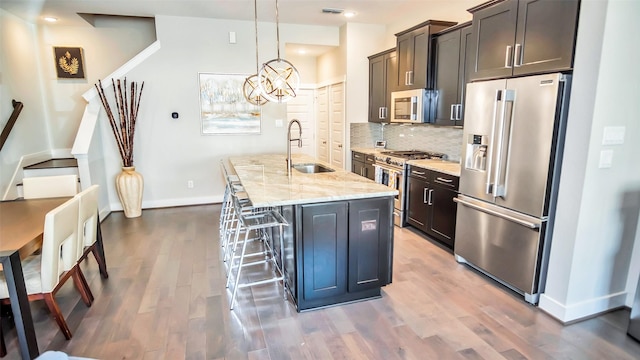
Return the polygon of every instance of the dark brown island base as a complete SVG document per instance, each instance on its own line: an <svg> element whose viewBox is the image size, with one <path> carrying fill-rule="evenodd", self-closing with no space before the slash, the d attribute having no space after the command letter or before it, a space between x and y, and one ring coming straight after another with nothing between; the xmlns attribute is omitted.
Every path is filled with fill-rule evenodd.
<svg viewBox="0 0 640 360"><path fill-rule="evenodd" d="M284 250L280 248L277 230L270 236L278 260L282 250L283 270L288 290L298 311L380 297L381 287L391 283L393 259L393 200L397 191L341 169L315 173L304 173L294 169L288 174L284 154L232 157L230 161L254 207L275 207L290 224L285 229L283 241ZM332 167L307 156L294 155L293 164L316 163L328 168Z"/></svg>

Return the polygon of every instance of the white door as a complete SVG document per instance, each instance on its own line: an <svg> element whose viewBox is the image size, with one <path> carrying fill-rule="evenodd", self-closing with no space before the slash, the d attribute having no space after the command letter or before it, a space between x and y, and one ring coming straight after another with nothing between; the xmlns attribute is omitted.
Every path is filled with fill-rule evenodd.
<svg viewBox="0 0 640 360"><path fill-rule="evenodd" d="M337 84L331 85L330 90L330 130L331 144L331 165L344 169L345 160L344 159L345 147L344 143L345 125L344 87L344 82Z"/></svg>
<svg viewBox="0 0 640 360"><path fill-rule="evenodd" d="M316 114L317 124L317 159L327 162L330 162L329 149L329 112L328 91L328 87L322 87L317 89L316 93L317 99L317 110Z"/></svg>
<svg viewBox="0 0 640 360"><path fill-rule="evenodd" d="M296 97L287 102L287 121L291 121L292 119L296 119L300 121L302 129L302 149L292 144L292 153L303 153L316 158L315 133L315 128L314 89L300 89L297 94ZM292 131L292 136L297 137L295 125Z"/></svg>

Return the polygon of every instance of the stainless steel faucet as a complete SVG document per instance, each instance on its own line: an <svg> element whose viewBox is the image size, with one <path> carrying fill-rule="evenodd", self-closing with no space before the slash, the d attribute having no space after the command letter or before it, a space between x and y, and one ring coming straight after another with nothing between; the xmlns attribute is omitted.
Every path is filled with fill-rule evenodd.
<svg viewBox="0 0 640 360"><path fill-rule="evenodd" d="M296 119L292 119L288 124L287 137L288 142L287 143L287 168L288 174L291 174L292 165L291 156L291 142L298 141L298 147L301 148L302 146L302 130L300 122ZM292 139L291 136L291 128L294 123L297 123L299 130L298 138Z"/></svg>

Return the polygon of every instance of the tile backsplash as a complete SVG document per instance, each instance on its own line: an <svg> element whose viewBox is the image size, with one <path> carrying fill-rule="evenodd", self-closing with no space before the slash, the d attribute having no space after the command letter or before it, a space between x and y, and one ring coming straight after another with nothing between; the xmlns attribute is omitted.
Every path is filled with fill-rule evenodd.
<svg viewBox="0 0 640 360"><path fill-rule="evenodd" d="M439 152L447 154L450 161L460 161L462 143L463 129L437 126L422 124L391 124L363 123L350 123L350 147L357 147L372 148L375 140L386 140L387 144L387 149L400 150L409 150L414 149L419 150Z"/></svg>

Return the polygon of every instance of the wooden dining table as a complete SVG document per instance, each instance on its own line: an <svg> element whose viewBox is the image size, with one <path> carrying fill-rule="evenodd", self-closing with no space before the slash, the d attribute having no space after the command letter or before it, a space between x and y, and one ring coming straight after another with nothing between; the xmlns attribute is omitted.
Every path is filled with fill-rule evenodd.
<svg viewBox="0 0 640 360"><path fill-rule="evenodd" d="M13 315L16 327L22 359L34 359L39 355L34 326L31 313L21 264L21 260L41 248L45 216L49 212L69 199L68 197L6 201L0 202L0 258L8 287ZM104 260L104 252L100 227L100 221L97 221L97 247ZM106 272L106 268L101 270Z"/></svg>

